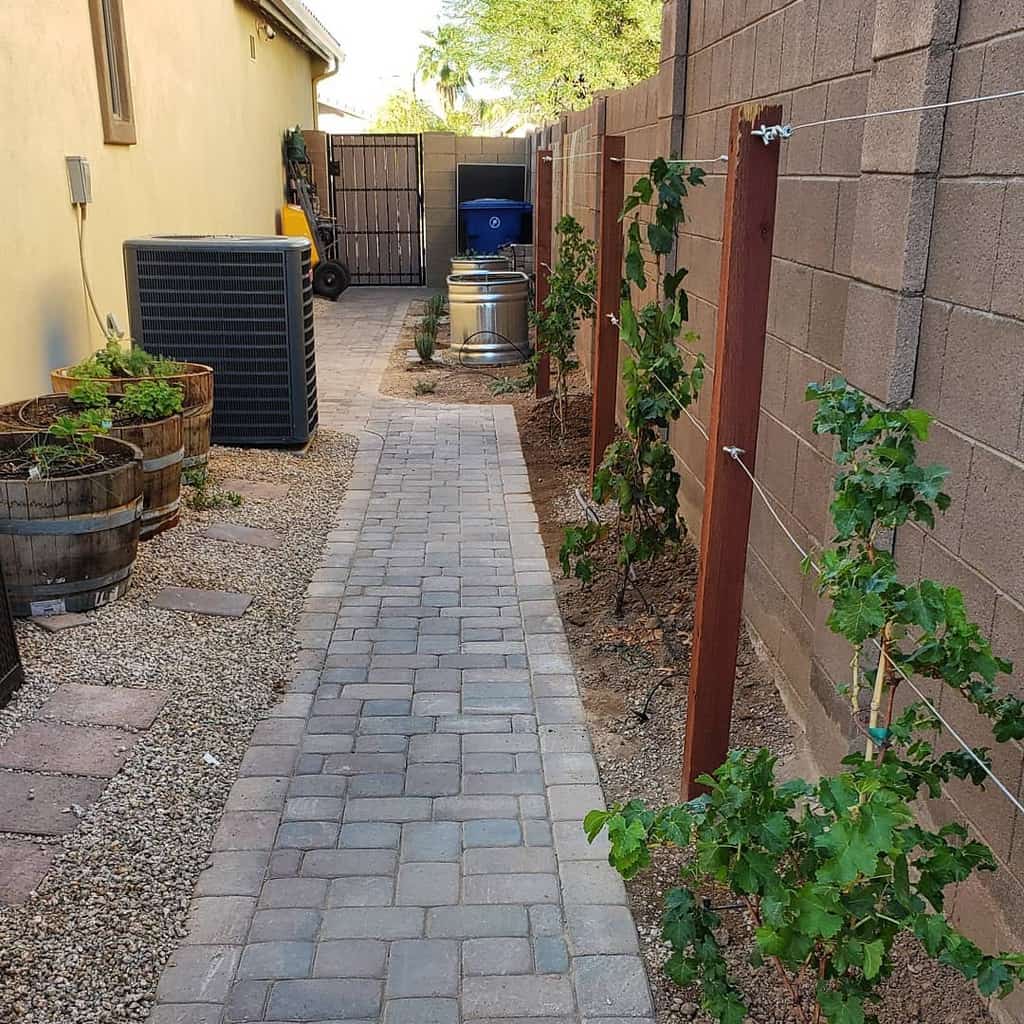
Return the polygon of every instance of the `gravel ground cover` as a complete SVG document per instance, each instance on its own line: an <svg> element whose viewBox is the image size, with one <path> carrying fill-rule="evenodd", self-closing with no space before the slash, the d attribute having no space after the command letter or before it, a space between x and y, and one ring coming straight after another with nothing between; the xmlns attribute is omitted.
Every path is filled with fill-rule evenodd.
<svg viewBox="0 0 1024 1024"><path fill-rule="evenodd" d="M105 1024L146 1019L161 968L179 941L194 881L208 860L209 844L255 723L282 691L296 650L294 626L351 469L355 438L323 430L304 453L214 448L209 469L213 480L240 479L288 484L288 496L272 500L248 498L239 506L200 511L184 507L180 526L141 546L133 584L127 597L91 614L93 625L50 635L30 623L19 623L18 636L28 676L24 689L0 715L0 742L30 718L61 683L137 686L164 691L169 697L155 723L132 749L127 762L71 834L55 841L60 850L46 878L24 906L0 909L0 1021L22 1024ZM216 618L149 608L150 599L166 585L242 591L254 595L254 603L241 619ZM202 535L205 527L218 522L275 530L285 537L281 547L271 550L213 540Z"/></svg>

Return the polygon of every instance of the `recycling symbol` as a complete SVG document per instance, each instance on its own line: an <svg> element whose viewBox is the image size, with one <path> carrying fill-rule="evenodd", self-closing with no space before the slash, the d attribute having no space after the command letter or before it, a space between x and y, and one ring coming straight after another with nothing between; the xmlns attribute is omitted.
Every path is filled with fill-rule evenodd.
<svg viewBox="0 0 1024 1024"><path fill-rule="evenodd" d="M491 229L498 229L501 225L501 218L495 215L491 217L489 221L489 225Z"/></svg>

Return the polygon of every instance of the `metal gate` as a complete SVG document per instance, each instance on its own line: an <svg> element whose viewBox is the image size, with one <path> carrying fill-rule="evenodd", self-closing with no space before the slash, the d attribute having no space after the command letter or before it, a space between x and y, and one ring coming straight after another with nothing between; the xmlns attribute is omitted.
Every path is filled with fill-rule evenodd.
<svg viewBox="0 0 1024 1024"><path fill-rule="evenodd" d="M330 160L332 211L338 230L338 258L349 266L352 285L420 285L424 284L423 215L421 179L422 155L420 136L415 134L330 135Z"/></svg>

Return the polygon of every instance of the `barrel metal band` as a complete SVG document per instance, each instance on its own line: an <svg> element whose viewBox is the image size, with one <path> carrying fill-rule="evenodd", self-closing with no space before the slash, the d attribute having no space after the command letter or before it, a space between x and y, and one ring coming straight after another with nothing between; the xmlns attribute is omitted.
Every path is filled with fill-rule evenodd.
<svg viewBox="0 0 1024 1024"><path fill-rule="evenodd" d="M87 534L120 527L131 523L139 518L142 500L138 498L126 505L118 506L103 513L65 519L47 520L0 519L0 534L15 535L70 535Z"/></svg>
<svg viewBox="0 0 1024 1024"><path fill-rule="evenodd" d="M144 524L157 519L161 519L170 514L179 511L180 507L180 499L177 499L172 502L159 507L144 509L142 513L142 521Z"/></svg>
<svg viewBox="0 0 1024 1024"><path fill-rule="evenodd" d="M123 581L130 575L134 562L103 576L60 583L19 585L15 582L7 586L12 597L24 597L36 600L101 589Z"/></svg>
<svg viewBox="0 0 1024 1024"><path fill-rule="evenodd" d="M142 466L144 472L150 473L158 471L183 460L184 456L184 448L181 448L176 451L151 459L143 460Z"/></svg>

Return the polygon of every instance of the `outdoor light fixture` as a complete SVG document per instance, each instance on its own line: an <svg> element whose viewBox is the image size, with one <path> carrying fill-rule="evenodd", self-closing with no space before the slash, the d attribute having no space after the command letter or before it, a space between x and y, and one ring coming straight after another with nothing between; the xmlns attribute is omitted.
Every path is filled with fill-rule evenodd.
<svg viewBox="0 0 1024 1024"><path fill-rule="evenodd" d="M266 22L259 22L257 28L258 33L262 33L267 41L273 40L277 35L276 31L272 25Z"/></svg>

